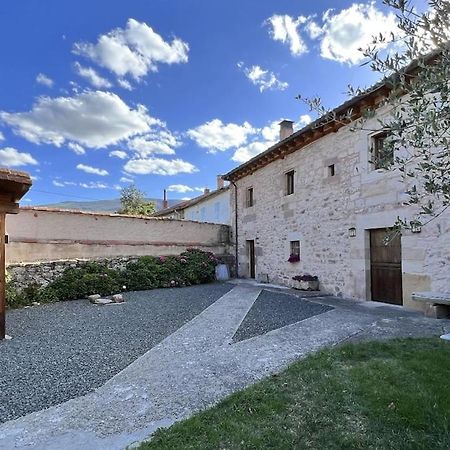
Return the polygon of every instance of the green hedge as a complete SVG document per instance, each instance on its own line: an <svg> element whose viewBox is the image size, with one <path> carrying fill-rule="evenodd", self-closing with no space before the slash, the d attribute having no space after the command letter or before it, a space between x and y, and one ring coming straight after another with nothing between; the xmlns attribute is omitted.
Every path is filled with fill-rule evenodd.
<svg viewBox="0 0 450 450"><path fill-rule="evenodd" d="M29 286L18 293L12 286L11 280L7 284L7 306L12 307L18 307L28 305L34 302L49 302L84 298L91 294L109 295L123 291L144 290L158 288L186 286L210 282L215 279L215 267L218 261L214 254L195 249L189 249L178 256L162 256L158 257L148 256L141 257L137 261L128 263L124 270L109 269L105 264L90 262L80 267L66 269L60 277L44 287L37 285Z"/></svg>

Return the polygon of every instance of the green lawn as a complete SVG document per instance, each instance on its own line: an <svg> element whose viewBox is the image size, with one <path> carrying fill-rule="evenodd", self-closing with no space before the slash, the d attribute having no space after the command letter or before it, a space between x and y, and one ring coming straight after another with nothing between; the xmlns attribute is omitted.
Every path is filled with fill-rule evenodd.
<svg viewBox="0 0 450 450"><path fill-rule="evenodd" d="M139 450L162 449L372 449L450 449L450 342L434 339L409 339L348 345L319 352L293 365L278 376L274 376L229 397L214 407L164 430L158 430L151 441L142 445Z"/></svg>

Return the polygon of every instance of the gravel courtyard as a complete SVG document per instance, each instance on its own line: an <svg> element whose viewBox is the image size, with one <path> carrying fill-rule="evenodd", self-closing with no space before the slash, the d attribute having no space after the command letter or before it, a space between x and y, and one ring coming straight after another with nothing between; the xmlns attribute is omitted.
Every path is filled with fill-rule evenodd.
<svg viewBox="0 0 450 450"><path fill-rule="evenodd" d="M91 305L87 300L68 301L7 312L7 332L14 339L0 342L0 412L0 422L4 422L63 402L91 391L105 382L201 312L234 287L229 284L212 284L175 289L163 289L125 293L126 303L108 306Z"/></svg>
<svg viewBox="0 0 450 450"><path fill-rule="evenodd" d="M391 306L277 289L269 286L237 280L230 283L128 293L126 303L109 306L94 306L85 301L65 302L8 312L8 331L14 340L0 342L1 385L0 404L0 449L78 450L82 448L120 450L151 435L156 429L190 416L235 392L285 368L291 363L321 348L355 340L361 341L406 336L437 336L450 330L450 322L424 318L422 314Z"/></svg>

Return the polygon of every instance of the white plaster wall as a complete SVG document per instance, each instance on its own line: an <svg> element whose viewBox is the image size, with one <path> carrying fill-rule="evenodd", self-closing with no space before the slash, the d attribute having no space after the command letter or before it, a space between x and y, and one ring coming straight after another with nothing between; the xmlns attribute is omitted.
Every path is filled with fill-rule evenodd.
<svg viewBox="0 0 450 450"><path fill-rule="evenodd" d="M92 258L116 256L177 254L189 247L196 247L222 254L228 252L228 240L229 230L227 226L179 220L151 218L140 218L102 214L59 211L50 211L43 209L31 209L23 208L18 215L7 215L6 230L9 237L9 243L6 247L6 263L42 261L83 258Z"/></svg>
<svg viewBox="0 0 450 450"><path fill-rule="evenodd" d="M184 210L184 218L188 220L229 225L231 224L230 192L230 189L226 189L211 198L205 200Z"/></svg>
<svg viewBox="0 0 450 450"><path fill-rule="evenodd" d="M374 171L369 162L369 133L364 131L352 132L346 126L337 132L326 136L283 159L277 160L238 181L238 242L240 275L248 276L248 262L245 240L254 239L256 246L256 276L268 274L271 281L289 285L292 276L302 273L308 273L319 276L322 289L333 294L363 299L370 299L369 229L391 227L398 217L412 217L413 209L403 206L406 188L398 173L390 171ZM404 233L402 240L404 305L414 307L420 307L411 301L410 295L413 290L425 290L450 291L450 214L446 214L423 229L421 234ZM292 264L288 262L290 240L301 240L301 262ZM285 182L284 173L295 169L295 194L284 196ZM254 187L255 206L249 208L245 207L245 192L248 187ZM329 164L335 164L336 176L328 177ZM350 238L348 231L351 226L357 229L356 237ZM367 128L376 127L376 122L367 124Z"/></svg>

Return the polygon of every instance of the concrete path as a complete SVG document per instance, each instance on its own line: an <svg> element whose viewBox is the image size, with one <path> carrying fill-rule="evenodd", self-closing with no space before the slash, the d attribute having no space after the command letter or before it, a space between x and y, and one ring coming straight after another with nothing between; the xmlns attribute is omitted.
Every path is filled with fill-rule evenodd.
<svg viewBox="0 0 450 450"><path fill-rule="evenodd" d="M97 390L87 395L0 425L0 449L26 448L47 449L121 449L148 436L159 427L169 425L215 403L235 391L241 389L270 374L280 371L290 363L324 346L334 345L372 330L375 323L384 319L386 313L374 312L369 308L344 306L253 338L231 345L232 337L261 291L261 287L240 284L234 288L192 320L141 357ZM426 321L427 333L439 334L438 320L433 326ZM333 298L315 298L314 301L333 303ZM393 317L404 316L394 310ZM417 326L423 325L423 321L418 321Z"/></svg>

